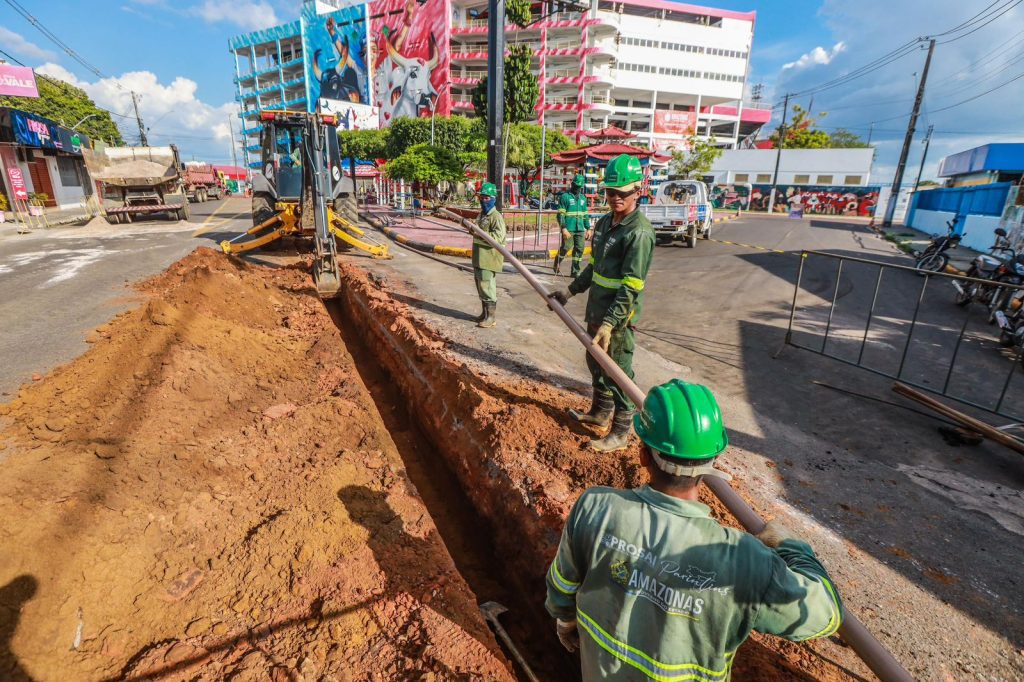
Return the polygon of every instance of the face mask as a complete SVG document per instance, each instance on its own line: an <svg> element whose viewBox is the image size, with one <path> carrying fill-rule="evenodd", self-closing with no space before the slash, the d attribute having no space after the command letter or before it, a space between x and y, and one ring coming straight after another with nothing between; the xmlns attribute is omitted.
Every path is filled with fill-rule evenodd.
<svg viewBox="0 0 1024 682"><path fill-rule="evenodd" d="M581 194L583 188L578 186L574 186L573 188L573 192L576 196L577 195Z"/></svg>
<svg viewBox="0 0 1024 682"><path fill-rule="evenodd" d="M484 213L488 213L494 206L496 202L496 198L484 196L480 198L479 202L482 209Z"/></svg>

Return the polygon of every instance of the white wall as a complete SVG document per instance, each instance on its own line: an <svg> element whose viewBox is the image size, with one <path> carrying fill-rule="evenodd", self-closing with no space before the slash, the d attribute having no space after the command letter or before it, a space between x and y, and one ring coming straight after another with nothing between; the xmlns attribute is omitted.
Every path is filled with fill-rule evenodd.
<svg viewBox="0 0 1024 682"><path fill-rule="evenodd" d="M999 227L1001 218L996 216L967 215L964 225L964 237L961 243L973 249L980 251L987 251L993 244L995 240L994 230Z"/></svg>
<svg viewBox="0 0 1024 682"><path fill-rule="evenodd" d="M952 212L925 210L915 210L912 227L928 234L944 234L948 231L947 221L951 221L956 214ZM879 210L884 211L884 206ZM964 244L967 245L965 240Z"/></svg>
<svg viewBox="0 0 1024 682"><path fill-rule="evenodd" d="M56 157L46 157L46 162L55 196L53 198L61 209L79 207L85 198L85 188L82 186L72 186L66 187L61 184L61 177L57 165Z"/></svg>
<svg viewBox="0 0 1024 682"><path fill-rule="evenodd" d="M833 175L832 184L842 185L846 175L859 175L862 179L861 185L868 184L873 152L871 148L857 149L814 149L782 150L779 168L778 184L795 184L794 175L810 175L809 184L818 184L817 175ZM717 182L726 183L734 182L736 173L745 173L749 175L748 181L757 185L756 174L773 174L778 150L738 149L724 151L714 164L712 170Z"/></svg>

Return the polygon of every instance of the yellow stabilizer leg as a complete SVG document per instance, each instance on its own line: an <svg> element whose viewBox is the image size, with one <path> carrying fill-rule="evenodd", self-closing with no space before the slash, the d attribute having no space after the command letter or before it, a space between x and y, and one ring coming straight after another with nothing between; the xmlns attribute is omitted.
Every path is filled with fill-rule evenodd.
<svg viewBox="0 0 1024 682"><path fill-rule="evenodd" d="M256 249L284 236L287 232L287 228L283 226L261 237L242 243L233 243L229 241L221 241L221 247L225 254L232 254L241 253Z"/></svg>
<svg viewBox="0 0 1024 682"><path fill-rule="evenodd" d="M349 233L349 230L355 231L360 236L364 235L364 232L347 221L332 213L332 221L329 227L330 232L343 241L353 246L370 254L375 258L380 259L390 259L387 246L382 244L371 244L356 237Z"/></svg>

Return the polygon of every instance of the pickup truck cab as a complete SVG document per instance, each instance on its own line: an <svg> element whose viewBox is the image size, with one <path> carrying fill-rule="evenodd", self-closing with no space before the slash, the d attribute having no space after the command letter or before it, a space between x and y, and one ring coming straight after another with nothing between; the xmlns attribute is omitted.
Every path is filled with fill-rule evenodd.
<svg viewBox="0 0 1024 682"><path fill-rule="evenodd" d="M691 247L695 247L697 238L708 239L713 217L707 186L699 180L668 180L659 184L652 204L641 204L639 208L652 224L659 244L666 244L676 240L683 240Z"/></svg>

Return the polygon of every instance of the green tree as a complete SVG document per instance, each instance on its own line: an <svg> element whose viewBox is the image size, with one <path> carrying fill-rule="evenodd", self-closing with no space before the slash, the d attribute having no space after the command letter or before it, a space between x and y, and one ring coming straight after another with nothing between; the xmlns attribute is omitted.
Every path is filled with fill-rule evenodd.
<svg viewBox="0 0 1024 682"><path fill-rule="evenodd" d="M506 162L509 167L516 169L520 187L520 193L526 193L532 183L536 180L541 162L542 130L541 126L533 123L516 123L508 126L506 148ZM544 165L550 164L552 155L575 147L574 142L560 131L548 128L544 142Z"/></svg>
<svg viewBox="0 0 1024 682"><path fill-rule="evenodd" d="M828 114L822 113L813 118L798 104L794 104L792 108L793 114L791 120L787 123L783 147L797 149L826 148L831 146L829 134L824 131L816 128L817 123ZM778 148L780 130L776 129L770 138L774 145Z"/></svg>
<svg viewBox="0 0 1024 682"><path fill-rule="evenodd" d="M359 159L369 159L386 158L387 147L389 138L389 129L338 130L340 152L343 158L353 156Z"/></svg>
<svg viewBox="0 0 1024 682"><path fill-rule="evenodd" d="M0 97L0 106L7 106L50 119L69 127L86 118L76 129L94 139L101 139L111 144L123 145L124 141L120 132L108 112L97 107L95 103L84 91L65 82L37 74L37 82L40 98L30 98L7 96Z"/></svg>
<svg viewBox="0 0 1024 682"><path fill-rule="evenodd" d="M713 145L711 141L692 134L687 138L684 149L677 148L672 150L672 159L670 167L672 173L686 178L699 178L709 173L714 163L721 155L723 150Z"/></svg>
<svg viewBox="0 0 1024 682"><path fill-rule="evenodd" d="M532 48L525 44L511 46L504 62L504 122L515 123L533 121L536 117L536 108L539 98L539 86L538 81L532 70ZM471 95L476 115L483 120L487 118L487 78L483 77Z"/></svg>
<svg viewBox="0 0 1024 682"><path fill-rule="evenodd" d="M464 179L464 167L458 156L447 148L424 143L414 145L397 157L388 161L384 168L385 174L390 178L423 183L429 185L436 185L443 182L457 182Z"/></svg>
<svg viewBox="0 0 1024 682"><path fill-rule="evenodd" d="M512 23L524 28L531 22L531 0L506 0L506 19Z"/></svg>
<svg viewBox="0 0 1024 682"><path fill-rule="evenodd" d="M434 144L457 153L482 150L482 138L478 139L477 127L470 119L460 116L434 118ZM400 156L413 146L431 142L431 122L429 118L421 118L399 117L394 120L388 129L388 137L384 157L390 159Z"/></svg>
<svg viewBox="0 0 1024 682"><path fill-rule="evenodd" d="M829 147L836 148L867 148L871 146L862 140L860 136L845 128L836 128L829 136Z"/></svg>

